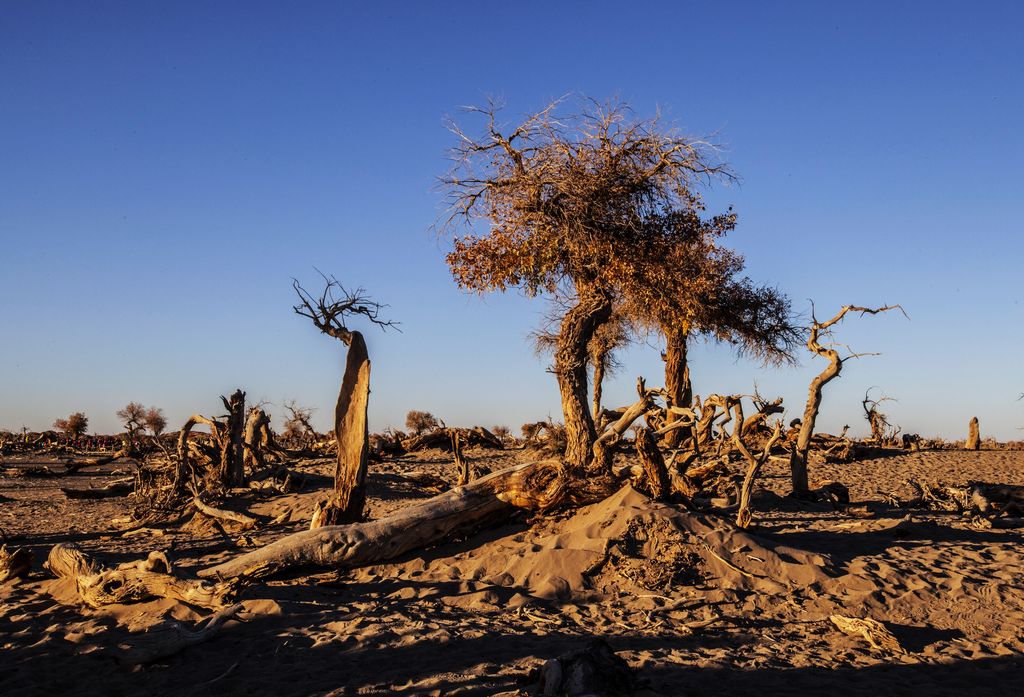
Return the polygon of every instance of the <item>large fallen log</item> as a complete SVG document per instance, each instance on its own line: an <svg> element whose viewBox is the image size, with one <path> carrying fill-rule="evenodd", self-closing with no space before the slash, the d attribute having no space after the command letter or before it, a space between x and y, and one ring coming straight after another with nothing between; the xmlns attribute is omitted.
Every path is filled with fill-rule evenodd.
<svg viewBox="0 0 1024 697"><path fill-rule="evenodd" d="M58 577L74 580L79 596L89 607L98 608L110 604L136 602L156 597L172 598L203 607L216 608L224 606L235 594L239 587L237 583L210 583L173 577L167 557L160 553L151 553L146 560L122 565L113 569L106 568L88 556L74 543L60 543L51 548L46 564L47 568Z"/></svg>
<svg viewBox="0 0 1024 697"><path fill-rule="evenodd" d="M454 533L467 531L483 524L508 518L519 509L542 510L558 504L565 496L563 466L559 460L543 460L523 464L496 472L422 502L407 507L386 518L368 522L317 528L289 535L264 547L198 572L199 576L210 578L263 577L293 566L353 567L392 559L410 551L443 541Z"/></svg>

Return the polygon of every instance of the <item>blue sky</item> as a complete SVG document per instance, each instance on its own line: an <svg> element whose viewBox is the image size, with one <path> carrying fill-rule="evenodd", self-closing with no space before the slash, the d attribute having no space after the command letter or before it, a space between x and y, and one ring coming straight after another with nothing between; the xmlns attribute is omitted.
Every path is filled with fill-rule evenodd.
<svg viewBox="0 0 1024 697"><path fill-rule="evenodd" d="M658 108L690 134L715 134L742 182L707 192L712 211L734 205L740 222L729 243L747 255L750 276L788 292L797 308L830 314L843 304L902 303L910 314L848 319L836 336L854 350L882 354L851 362L826 392L820 427L864 429L859 400L868 386L899 400L885 405L893 420L911 432L960 438L975 414L986 436L1021 438L1024 415L1023 235L1024 63L1019 33L1024 13L1015 3L481 3L37 2L4 2L0 14L0 428L43 428L73 410L85 410L97 431L115 429L114 411L131 399L161 406L175 426L193 412L217 413L220 395L240 386L278 415L285 398L308 404L326 429L340 380L343 348L292 313L292 276L314 286L316 266L386 302L402 333L366 329L373 364L371 428L401 424L408 409L429 409L452 424L511 424L559 415L556 385L526 341L544 306L515 294L476 297L457 290L442 259L449 243L430 230L441 209L436 180L447 168L444 118L493 94L505 100L510 121L566 93L623 98L643 117ZM713 344L692 352L696 390L782 395L791 418L801 413L809 379L823 366L805 353L798 367L766 371ZM657 346L638 346L626 353L626 368L605 393L609 405L629 402L636 374L661 383Z"/></svg>

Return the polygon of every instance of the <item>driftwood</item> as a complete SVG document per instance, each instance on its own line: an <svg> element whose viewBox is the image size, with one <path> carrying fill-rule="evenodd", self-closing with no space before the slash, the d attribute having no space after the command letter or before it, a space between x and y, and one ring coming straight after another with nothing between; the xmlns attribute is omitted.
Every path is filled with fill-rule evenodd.
<svg viewBox="0 0 1024 697"><path fill-rule="evenodd" d="M195 630L188 630L179 621L167 620L156 626L141 632L131 634L126 640L119 642L117 660L126 665L146 664L175 654L191 646L207 641L219 632L224 623L235 616L243 607L240 603L224 608L202 622L202 626Z"/></svg>
<svg viewBox="0 0 1024 697"><path fill-rule="evenodd" d="M238 591L239 585L233 582L210 583L179 578L171 574L171 568L166 556L158 552L151 553L146 560L121 565L113 569L106 568L88 556L74 543L60 543L51 549L46 564L47 568L59 578L74 580L80 597L87 606L97 608L112 604L136 602L156 597L172 598L203 607L220 608Z"/></svg>
<svg viewBox="0 0 1024 697"><path fill-rule="evenodd" d="M6 544L0 545L0 584L14 578L22 578L28 575L31 569L33 558L32 552L24 548L16 548L9 549Z"/></svg>
<svg viewBox="0 0 1024 697"><path fill-rule="evenodd" d="M902 655L905 651L898 641L884 625L877 621L867 618L861 619L837 615L830 615L829 620L841 631L851 636L863 638L876 650Z"/></svg>
<svg viewBox="0 0 1024 697"><path fill-rule="evenodd" d="M467 531L485 523L508 518L519 509L543 510L561 502L565 495L562 463L556 460L545 460L520 465L494 473L425 501L401 509L389 517L374 521L338 526L326 526L289 535L266 546L199 572L200 577L229 578L243 576L265 576L293 566L353 567L385 561L411 551L444 541L453 533Z"/></svg>
<svg viewBox="0 0 1024 697"><path fill-rule="evenodd" d="M195 493L192 502L196 509L202 514L212 518L237 523L243 526L244 530L258 526L258 520L243 513L216 508L208 505L203 502L199 494Z"/></svg>

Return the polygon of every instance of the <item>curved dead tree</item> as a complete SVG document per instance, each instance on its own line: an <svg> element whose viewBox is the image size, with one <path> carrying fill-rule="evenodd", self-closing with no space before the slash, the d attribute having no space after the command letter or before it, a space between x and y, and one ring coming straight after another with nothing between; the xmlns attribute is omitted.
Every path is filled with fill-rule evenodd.
<svg viewBox="0 0 1024 697"><path fill-rule="evenodd" d="M296 313L311 320L321 332L339 340L348 347L344 374L335 410L334 431L337 450L337 460L333 494L319 505L313 521L314 526L351 523L362 519L365 503L365 483L369 450L367 418L370 372L370 362L364 338L360 332L349 329L345 323L346 318L360 315L381 328L394 327L395 323L378 318L383 306L369 298L361 288L349 292L335 278L321 274L326 285L318 298L314 298L294 279L293 286L301 302L293 307Z"/></svg>
<svg viewBox="0 0 1024 697"><path fill-rule="evenodd" d="M815 424L822 398L822 390L827 383L840 375L844 361L862 354L853 354L842 358L836 349L820 343L820 338L830 336L832 327L838 323L850 312L859 312L862 316L868 314L877 314L895 309L905 313L900 305L889 305L873 309L846 304L837 314L827 321L819 322L812 313L812 323L806 345L811 352L828 360L830 364L810 382L809 394L796 442L791 449L790 461L792 493L797 496L807 496L809 492L807 469L808 456Z"/></svg>

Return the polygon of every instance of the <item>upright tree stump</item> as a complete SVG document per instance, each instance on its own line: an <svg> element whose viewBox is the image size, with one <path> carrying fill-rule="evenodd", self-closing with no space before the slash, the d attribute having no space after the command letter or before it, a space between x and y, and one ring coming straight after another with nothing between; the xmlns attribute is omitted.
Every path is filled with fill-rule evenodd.
<svg viewBox="0 0 1024 697"><path fill-rule="evenodd" d="M979 421L977 417L972 417L969 423L969 432L965 444L965 449L976 451L980 449L981 440L980 438Z"/></svg>

